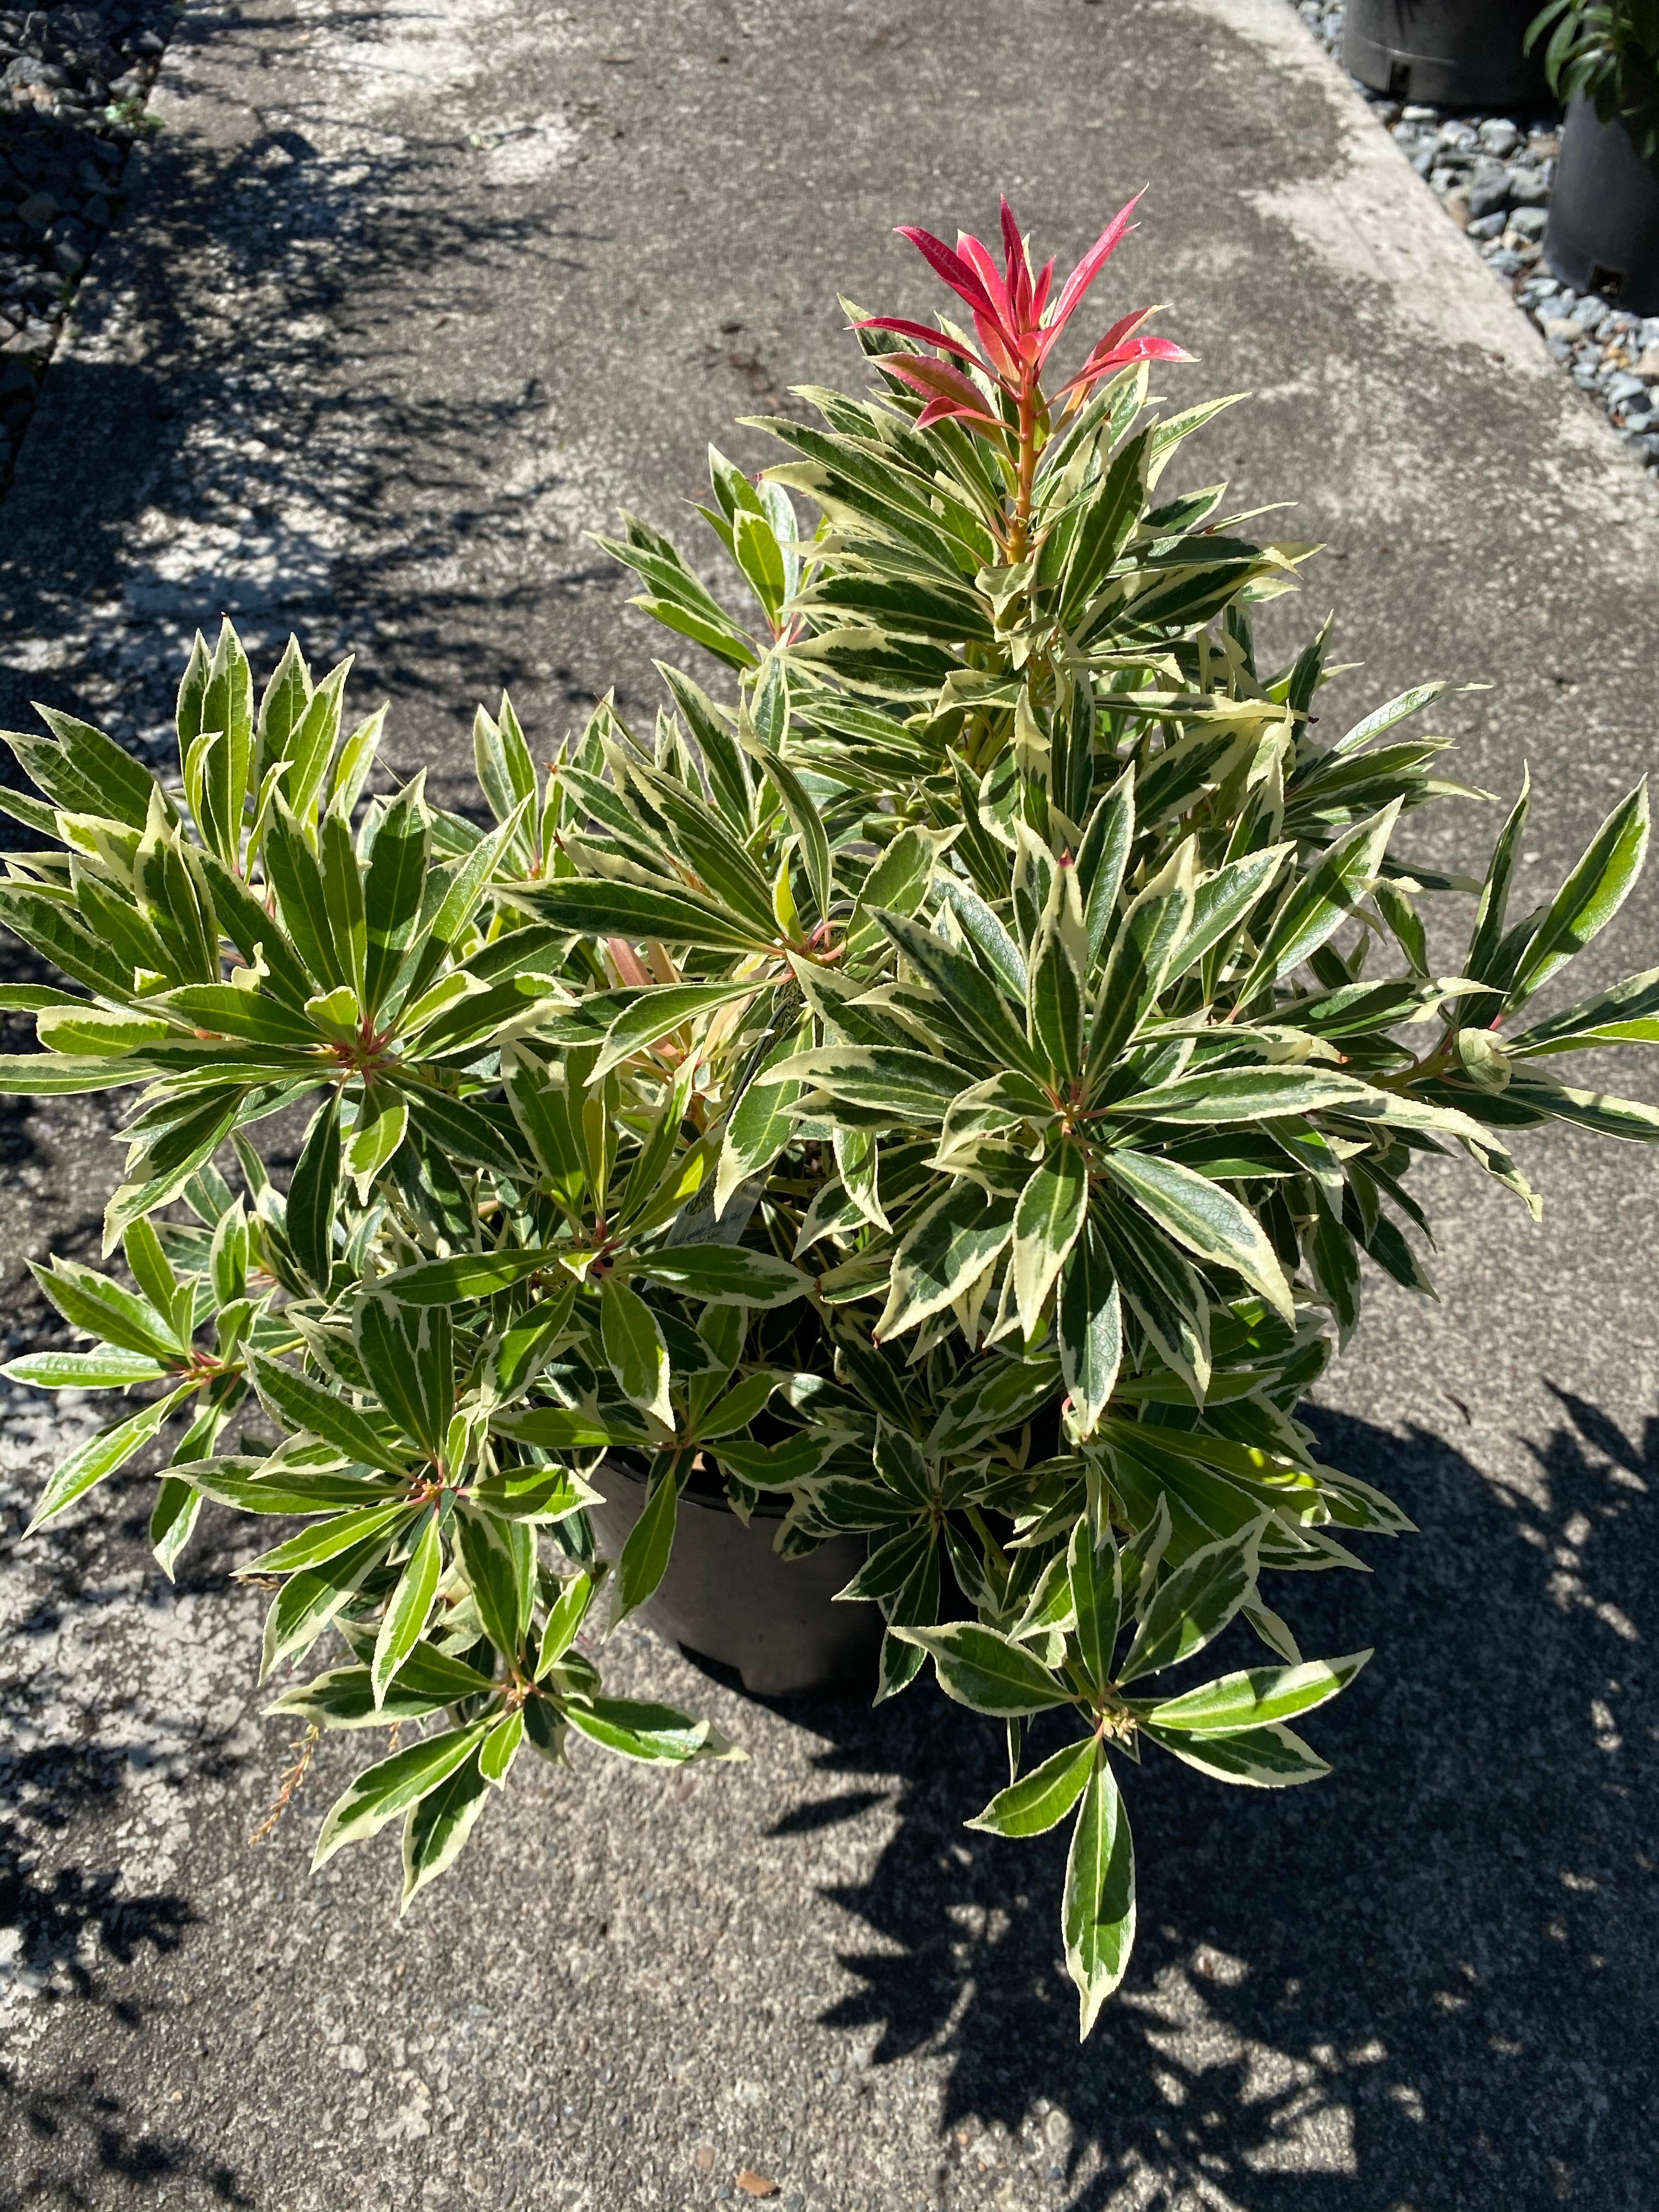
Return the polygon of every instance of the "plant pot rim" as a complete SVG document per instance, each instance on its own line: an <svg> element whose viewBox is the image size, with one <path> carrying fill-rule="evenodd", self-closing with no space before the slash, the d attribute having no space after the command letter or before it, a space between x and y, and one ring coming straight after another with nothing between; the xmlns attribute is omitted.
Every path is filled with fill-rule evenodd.
<svg viewBox="0 0 1659 2212"><path fill-rule="evenodd" d="M613 1447L606 1451L602 1465L614 1464L626 1480L642 1485L649 1479L644 1455L633 1452L627 1447ZM709 1511L727 1514L738 1518L736 1509L724 1492L715 1494L688 1486L681 1489L678 1502L680 1510L691 1504ZM751 1509L749 1519L783 1520L793 1504L788 1494L763 1490Z"/></svg>

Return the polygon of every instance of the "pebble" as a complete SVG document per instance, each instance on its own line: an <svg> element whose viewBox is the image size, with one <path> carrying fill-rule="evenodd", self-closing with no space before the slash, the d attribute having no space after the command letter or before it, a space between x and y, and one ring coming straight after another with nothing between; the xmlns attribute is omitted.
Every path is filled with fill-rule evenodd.
<svg viewBox="0 0 1659 2212"><path fill-rule="evenodd" d="M1537 120L1522 128L1512 117L1489 114L1451 115L1429 104L1395 101L1360 85L1358 90L1413 167L1429 185L1493 273L1508 283L1517 306L1541 331L1548 353L1607 413L1632 453L1650 467L1659 469L1659 315L1638 319L1594 295L1579 295L1552 276L1542 264L1542 243L1560 145L1559 121ZM1291 0L1300 17L1337 58L1341 59L1343 11L1313 0Z"/></svg>
<svg viewBox="0 0 1659 2212"><path fill-rule="evenodd" d="M128 149L149 129L143 106L177 12L172 0L76 0L76 4L21 9L0 3L0 493L3 492L38 396L39 381L64 319L67 302L112 219Z"/></svg>

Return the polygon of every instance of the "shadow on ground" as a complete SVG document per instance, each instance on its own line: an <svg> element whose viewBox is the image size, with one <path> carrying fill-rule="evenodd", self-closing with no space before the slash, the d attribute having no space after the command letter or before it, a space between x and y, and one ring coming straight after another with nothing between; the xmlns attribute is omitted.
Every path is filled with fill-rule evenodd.
<svg viewBox="0 0 1659 2212"><path fill-rule="evenodd" d="M1081 2051L1055 1925L1065 1832L1022 1846L965 1832L960 1822L1001 1784L1000 1745L987 1725L935 1698L850 1718L818 1765L842 1789L781 1823L780 1833L857 1815L897 1770L899 1828L866 1881L829 1893L869 1930L841 1955L863 1987L826 2016L830 2025L878 2030L876 2067L927 2050L949 2057L946 2157L963 2175L999 2166L1061 2179L1078 2212L1104 2205L1139 2174L1136 2205L1206 2203L1275 2212L1534 2207L1572 2199L1605 2208L1650 2206L1659 2022L1650 2000L1658 1794L1637 1717L1659 1598L1651 1497L1659 1467L1659 1421L1635 1444L1595 1408L1559 1392L1565 1419L1515 1489L1492 1483L1457 1449L1418 1428L1400 1438L1338 1414L1317 1417L1327 1455L1401 1496L1426 1532L1390 1553L1376 1577L1315 1576L1283 1600L1310 1653L1380 1646L1375 1667L1310 1729L1338 1771L1315 1790L1232 1793L1159 1758L1126 1782L1138 1843L1141 1930L1128 1983Z"/></svg>
<svg viewBox="0 0 1659 2212"><path fill-rule="evenodd" d="M140 2044L177 1993L157 1994L146 1963L181 1951L204 1915L181 1887L134 1887L126 1881L121 1815L134 1779L154 1779L181 1802L237 1766L222 1729L180 1728L124 1684L64 1669L64 1641L96 1650L105 1619L135 1604L158 1614L185 1596L221 1600L233 1562L212 1530L169 1587L146 1557L151 1486L140 1472L116 1477L114 1515L59 1522L31 1542L27 1604L9 1626L0 1676L0 1980L22 1978L38 2005L103 2017ZM14 2066L0 2060L0 2135L11 2152L0 2187L0 2212L28 2206L97 2209L118 2203L171 2201L166 2191L189 2185L191 2200L252 2205L232 2166L139 2113L108 2084L109 2068L84 2063L54 2078L27 2083ZM24 1572L14 1553L30 1498L10 1484L0 1501L0 1571L15 1577ZM134 1589L133 1561L146 1561Z"/></svg>
<svg viewBox="0 0 1659 2212"><path fill-rule="evenodd" d="M982 1722L931 1695L882 1709L784 1708L818 1740L822 1793L784 1814L771 1833L794 1838L890 1805L895 1825L865 1877L823 1893L843 1917L840 1962L856 1986L822 2017L872 2053L860 2085L921 2057L945 2068L936 2172L909 2174L916 2203L1177 2212L1503 2212L1569 2202L1624 2212L1650 2207L1655 2068L1653 1839L1659 1829L1644 1697L1658 1593L1652 1518L1659 1419L1633 1442L1596 1407L1558 1392L1562 1418L1543 1445L1510 1450L1504 1480L1420 1428L1401 1438L1340 1414L1316 1415L1327 1456L1399 1495L1425 1533L1385 1552L1376 1577L1312 1576L1281 1599L1310 1652L1380 1646L1376 1665L1309 1729L1338 1771L1313 1790L1231 1792L1161 1759L1127 1778L1140 1871L1141 1933L1128 1982L1081 2050L1056 1930L1063 1840L1012 1846L966 1832L961 1824L1000 1784L1000 1742ZM144 1960L192 1946L207 1907L188 1887L125 1895L104 1817L126 1763L156 1756L115 1714L82 1746L69 1714L46 1729L22 1646L115 1601L172 1605L164 1589L120 1586L143 1542L143 1485L131 1485L102 1552L91 1530L69 1531L13 1647L25 1660L0 1735L40 1749L0 1765L0 1953L39 1966L56 2005L99 2013L150 2050L189 2031ZM74 2038L72 2063L28 2083L0 2075L21 2193L9 2205L266 2201L261 2185L125 2097L131 2060L88 2071ZM180 1797L225 1766L226 1746L210 1729L173 1747L167 1778ZM211 1543L191 1558L185 1584L210 1602L229 1563ZM428 2152L412 2148L399 2185L418 2183Z"/></svg>
<svg viewBox="0 0 1659 2212"><path fill-rule="evenodd" d="M7 505L8 543L0 558L0 721L27 727L30 698L106 716L125 743L160 744L191 631L231 616L262 674L292 627L316 660L356 651L360 684L414 710L392 718L388 758L405 773L438 748L440 771L465 757L472 690L540 678L580 712L592 696L569 669L544 659L592 589L614 607L622 574L581 538L579 525L605 520L576 485L539 377L506 385L495 363L471 356L468 340L510 266L517 283L547 289L604 246L575 229L564 202L525 212L521 197L465 194L454 180L469 152L465 134L335 154L299 128L264 129L241 144L216 144L212 116L199 136L167 134L144 152L137 209L106 248L109 283L82 301L83 343L53 362Z"/></svg>

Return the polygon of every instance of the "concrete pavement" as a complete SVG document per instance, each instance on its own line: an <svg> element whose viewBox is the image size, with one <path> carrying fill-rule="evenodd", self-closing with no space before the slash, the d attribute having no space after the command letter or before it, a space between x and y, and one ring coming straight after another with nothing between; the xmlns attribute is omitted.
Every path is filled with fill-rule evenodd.
<svg viewBox="0 0 1659 2212"><path fill-rule="evenodd" d="M1469 1173L1438 1172L1440 1306L1377 1292L1367 1334L1320 1395L1334 1457L1392 1488L1425 1528L1358 1577L1312 1578L1285 1601L1310 1650L1380 1645L1374 1666L1316 1731L1336 1775L1287 1797L1224 1791L1164 1765L1133 1778L1144 1927L1126 1990L1082 2051L1056 1954L1056 1853L963 1834L998 1761L991 1733L933 1698L884 1710L758 1706L626 1632L617 1675L696 1704L748 1747L750 1763L665 1778L610 1764L516 1783L460 1866L398 1923L391 1844L305 1872L332 1756L270 1844L246 1845L285 1757L252 1688L259 1601L223 1583L240 1532L216 1522L171 1594L147 1559L143 1486L112 1489L0 1571L0 1966L8 1972L0 2204L599 2212L712 2202L748 2166L814 2212L1234 2207L1248 2212L1504 2212L1559 2202L1637 2212L1652 2203L1656 1555L1656 1171L1650 1155L1559 1137L1528 1151L1550 1206L1541 1231ZM0 520L0 720L43 696L140 740L162 729L188 630L230 611L251 643L359 653L358 696L392 698L391 756L459 796L472 704L506 678L532 733L551 742L609 683L642 704L659 640L581 534L624 501L677 528L710 435L753 463L762 448L728 418L778 404L791 382L856 376L835 294L904 311L932 306L894 222L983 228L1000 188L1062 259L1148 176L1153 186L1110 301L1170 300L1166 325L1203 357L1182 392L1252 389L1193 462L1330 546L1279 639L1336 605L1356 708L1428 673L1492 681L1448 711L1470 780L1508 790L1528 758L1540 797L1526 872L1551 886L1653 754L1659 643L1659 501L1280 0L921 0L784 6L781 1L252 0L188 10L166 65L139 201L82 295ZM14 1328L35 1323L18 1256L87 1237L114 1173L103 1103L19 1104L1 1133L0 1244ZM38 1399L15 1393L0 1424L12 1532L53 1449ZM1598 977L1653 963L1657 878L1593 956Z"/></svg>

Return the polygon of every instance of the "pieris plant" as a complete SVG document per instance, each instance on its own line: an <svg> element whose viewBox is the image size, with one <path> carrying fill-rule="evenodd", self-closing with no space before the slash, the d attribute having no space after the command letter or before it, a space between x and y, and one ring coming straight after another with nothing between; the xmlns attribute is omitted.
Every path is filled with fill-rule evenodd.
<svg viewBox="0 0 1659 2212"><path fill-rule="evenodd" d="M0 1062L6 1091L130 1091L126 1170L106 1212L105 1269L58 1257L36 1273L82 1347L15 1359L15 1380L137 1395L48 1481L36 1528L149 1449L156 1553L171 1573L204 1505L270 1516L276 1539L244 1571L273 1585L263 1646L279 1711L320 1729L399 1731L326 1814L316 1858L402 1822L404 1901L449 1863L526 1751L562 1764L580 1736L637 1760L732 1756L708 1721L605 1688L604 1640L670 1571L679 1498L694 1470L745 1518L768 1491L785 1560L851 1534L869 1555L842 1596L881 1608L880 1699L936 1685L1006 1731L1009 1780L972 1825L1014 1838L1072 1823L1061 1923L1085 2033L1130 1957L1137 1887L1122 1782L1143 1754L1172 1755L1210 1783L1291 1787L1328 1771L1301 1727L1370 1655L1303 1656L1284 1590L1412 1525L1387 1496L1322 1461L1297 1407L1359 1322L1366 1263L1426 1291L1418 1163L1453 1153L1537 1211L1510 1146L1547 1121L1650 1142L1655 1110L1559 1081L1556 1054L1659 1036L1659 969L1538 1019L1534 1000L1616 912L1644 861L1646 796L1623 799L1553 896L1518 910L1510 895L1529 805L1523 787L1479 878L1449 877L1410 858L1408 817L1472 798L1413 720L1447 688L1428 682L1343 724L1323 703L1328 624L1284 668L1259 665L1251 610L1292 587L1309 547L1260 542L1220 485L1170 491L1170 464L1227 400L1170 410L1149 388L1188 357L1132 313L1059 374L1052 357L1130 220L1127 208L1060 285L1003 209L1001 252L907 232L955 297L936 326L850 310L871 381L858 397L808 387L757 482L714 453L703 520L732 569L717 592L667 538L631 515L608 544L663 623L709 653L707 687L667 660L654 727L629 727L611 702L539 762L507 700L476 720L477 817L373 775L382 719L345 714L343 666L316 678L293 642L258 695L235 634L195 645L179 696L177 778L159 781L110 738L60 712L10 744L40 797L0 796L34 842L8 860L0 918L64 979L4 994L36 1017L40 1049ZM588 1511L607 1453L646 1473L643 1512L614 1559L602 1554ZM265 1165L276 1115L305 1131L285 1191Z"/></svg>

